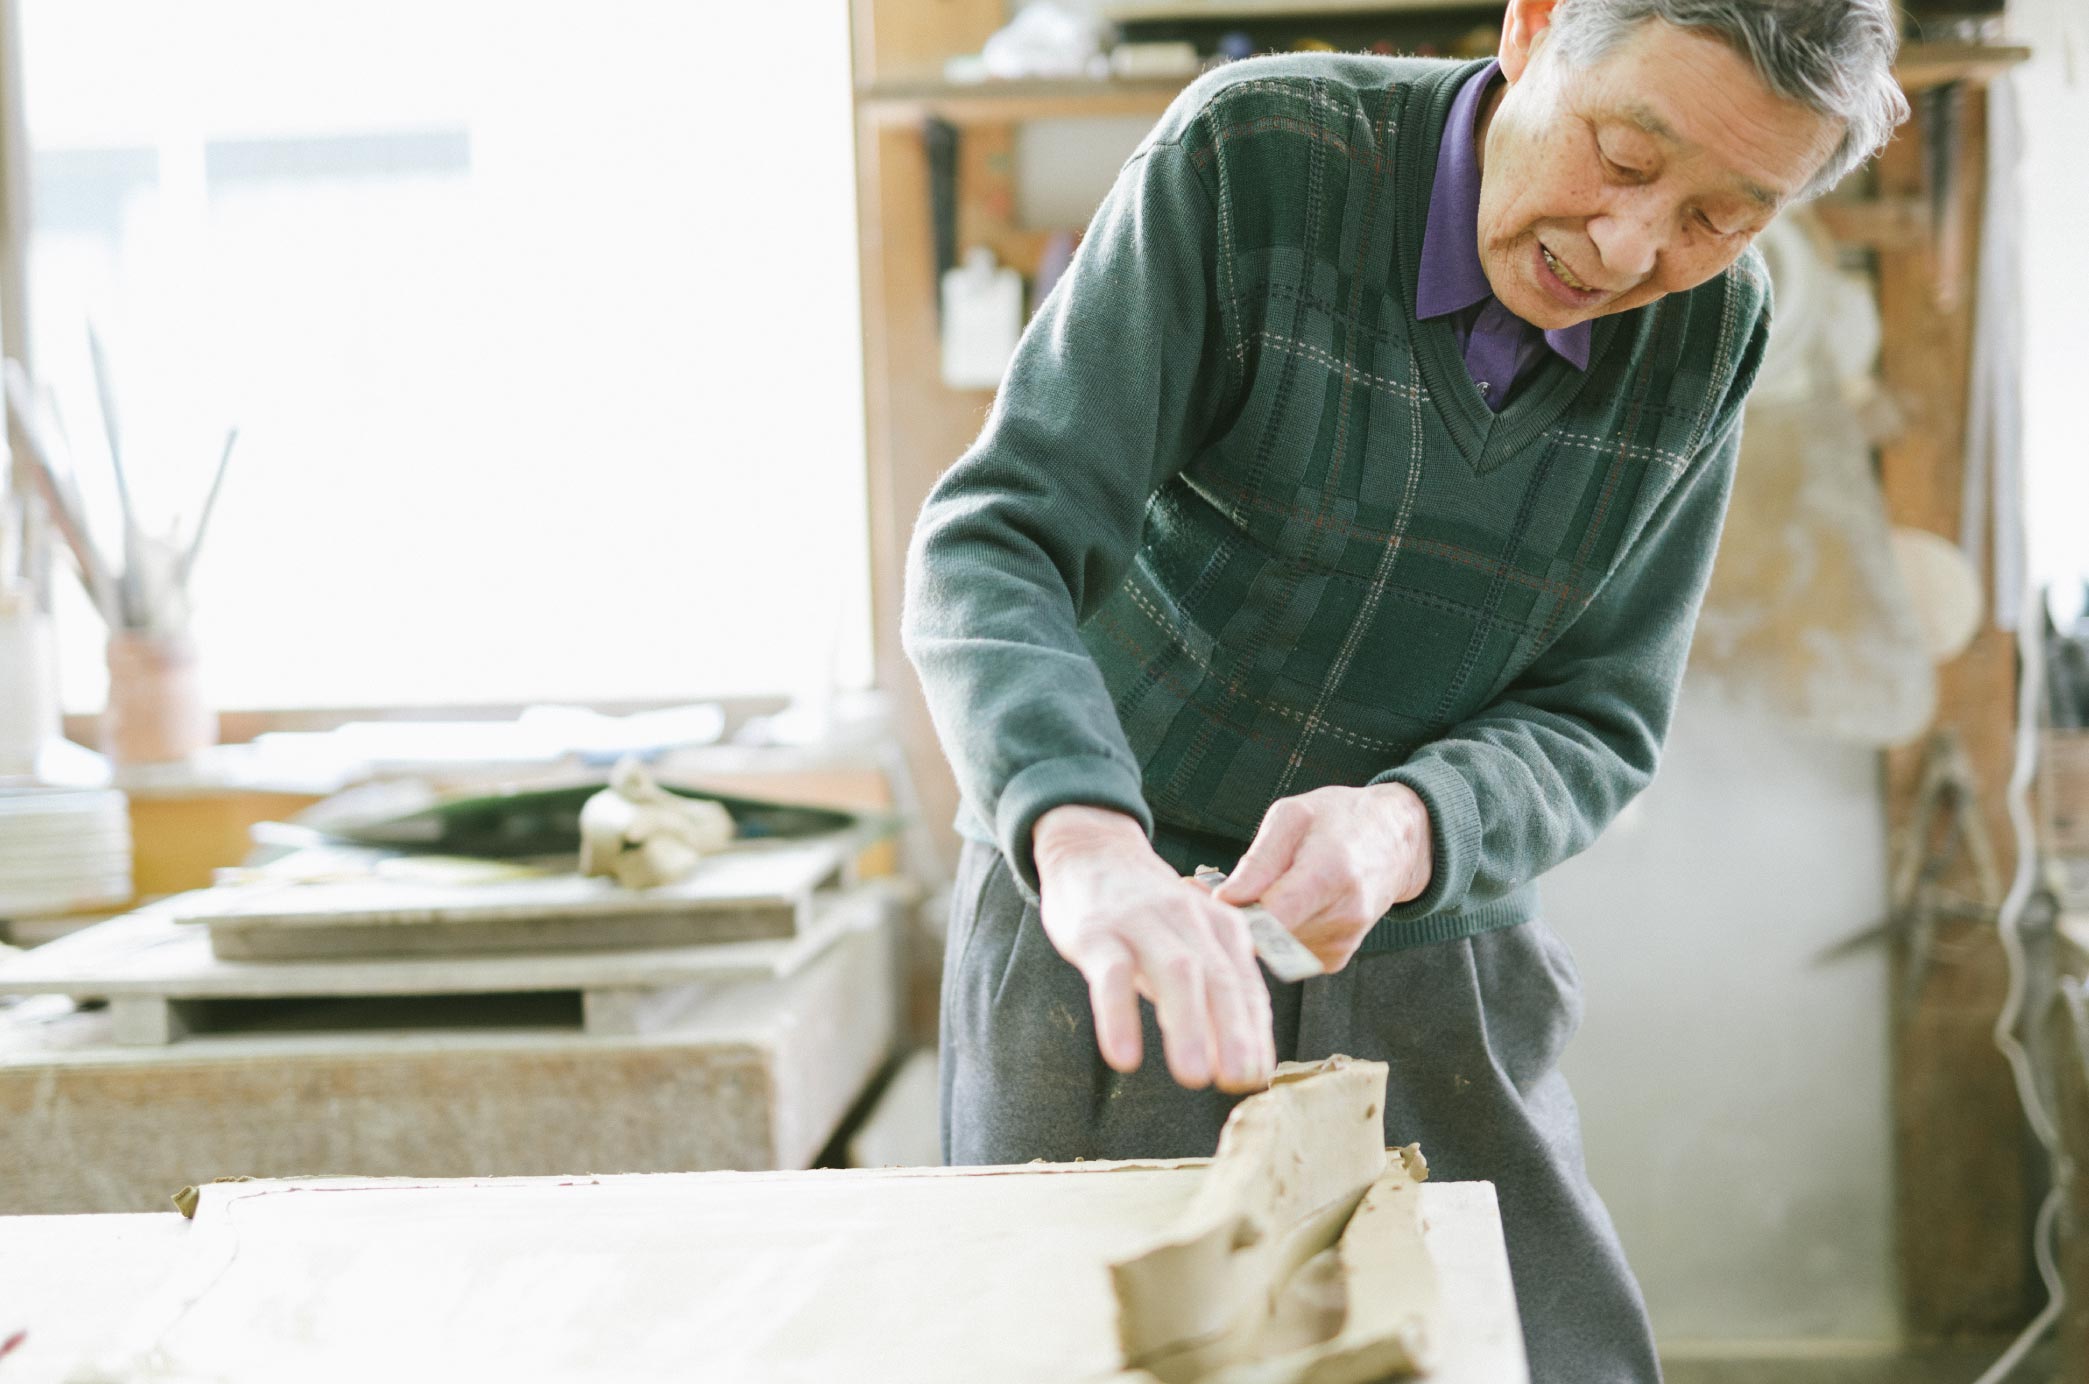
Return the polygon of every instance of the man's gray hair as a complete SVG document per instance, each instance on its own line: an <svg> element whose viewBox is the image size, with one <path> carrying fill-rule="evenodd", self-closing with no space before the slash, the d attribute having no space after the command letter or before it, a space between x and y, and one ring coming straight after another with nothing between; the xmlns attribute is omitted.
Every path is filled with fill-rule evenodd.
<svg viewBox="0 0 2089 1384"><path fill-rule="evenodd" d="M1910 111L1892 70L1899 40L1891 0L1562 0L1553 21L1551 40L1560 56L1586 64L1600 58L1647 20L1659 19L1675 26L1706 31L1749 60L1770 91L1845 124L1841 142L1797 197L1800 201L1826 191L1883 147Z"/></svg>

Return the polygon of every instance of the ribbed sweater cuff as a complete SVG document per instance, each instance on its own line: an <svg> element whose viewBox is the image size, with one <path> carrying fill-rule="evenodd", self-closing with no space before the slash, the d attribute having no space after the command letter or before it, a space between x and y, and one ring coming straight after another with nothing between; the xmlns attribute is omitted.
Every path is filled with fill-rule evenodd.
<svg viewBox="0 0 2089 1384"><path fill-rule="evenodd" d="M1054 807L1072 803L1108 808L1135 818L1150 840L1153 834L1153 819L1136 773L1117 760L1100 756L1071 756L1036 762L1018 773L1003 789L995 809L995 837L1023 886L1035 897L1040 888L1031 834L1038 818Z"/></svg>
<svg viewBox="0 0 2089 1384"><path fill-rule="evenodd" d="M1481 841L1481 822L1475 796L1462 775L1440 761L1423 758L1385 772L1370 780L1374 784L1397 782L1409 787L1422 801L1429 815L1432 849L1432 879L1423 894L1390 910L1383 921L1395 924L1458 908L1468 892L1477 864Z"/></svg>
<svg viewBox="0 0 2089 1384"><path fill-rule="evenodd" d="M1538 891L1534 885L1527 885L1506 896L1461 912L1437 914L1404 922L1384 918L1369 931L1357 949L1359 956L1455 941L1500 929L1520 925L1539 917Z"/></svg>

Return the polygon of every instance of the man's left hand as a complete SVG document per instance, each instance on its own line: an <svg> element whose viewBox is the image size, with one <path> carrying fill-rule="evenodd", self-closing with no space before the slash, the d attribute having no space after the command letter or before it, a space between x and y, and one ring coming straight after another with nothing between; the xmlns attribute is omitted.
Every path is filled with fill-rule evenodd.
<svg viewBox="0 0 2089 1384"><path fill-rule="evenodd" d="M1372 925L1391 907L1425 893L1432 878L1432 841L1426 805L1406 784L1391 783L1359 788L1332 786L1276 801L1265 815L1254 840L1215 897L1236 906L1258 901L1305 944L1332 974L1348 963Z"/></svg>

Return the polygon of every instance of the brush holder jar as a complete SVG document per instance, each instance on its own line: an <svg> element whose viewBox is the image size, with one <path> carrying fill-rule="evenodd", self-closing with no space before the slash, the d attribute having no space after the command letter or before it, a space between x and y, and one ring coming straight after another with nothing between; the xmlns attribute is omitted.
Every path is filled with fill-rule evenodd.
<svg viewBox="0 0 2089 1384"><path fill-rule="evenodd" d="M108 701L102 728L103 750L119 765L156 764L180 762L218 742L218 719L203 696L195 642L187 632L172 634L126 630L112 634L106 647L109 678Z"/></svg>

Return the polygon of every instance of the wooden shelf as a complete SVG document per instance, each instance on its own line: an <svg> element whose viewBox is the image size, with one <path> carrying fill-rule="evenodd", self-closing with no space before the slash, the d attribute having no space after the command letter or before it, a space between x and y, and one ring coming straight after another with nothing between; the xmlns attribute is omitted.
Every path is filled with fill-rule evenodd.
<svg viewBox="0 0 2089 1384"><path fill-rule="evenodd" d="M2028 60L2032 50L2022 46L1933 42L1904 44L1895 72L1904 91L1912 95L1953 81L1985 82Z"/></svg>
<svg viewBox="0 0 2089 1384"><path fill-rule="evenodd" d="M1326 15L1363 15L1467 9L1499 9L1483 0L1263 0L1126 0L1101 6L1104 17L1116 23L1248 21L1270 19L1291 20Z"/></svg>
<svg viewBox="0 0 2089 1384"><path fill-rule="evenodd" d="M1008 22L1008 0L847 0L852 17L864 335L866 434L877 680L894 698L895 729L921 799L917 808L946 862L956 855L956 837L944 826L957 814L958 796L898 636L905 556L911 524L939 475L978 438L992 396L983 391L948 391L940 379L934 176L924 125L933 117L964 128L956 146L955 241L990 247L1002 261L1031 273L1040 257L1048 231L1021 223L1016 192L1018 130L1032 121L1114 117L1153 122L1177 96L1188 79L947 82L946 63L975 54ZM1144 26L1156 36L1236 26L1275 40L1325 29L1325 37L1342 39L1376 29L1395 35L1463 26L1473 7L1456 0L1099 0L1109 18ZM1894 186L1869 203L1837 210L1839 233L1892 259L1914 258L1946 269L1965 260L1931 250L1938 226L1934 200L1919 182ZM2020 47L1909 43L1902 50L1898 78L1912 94L1964 80L1973 106L1985 80L2026 58ZM1904 129L1902 138L1920 144L1924 121Z"/></svg>
<svg viewBox="0 0 2089 1384"><path fill-rule="evenodd" d="M882 84L858 91L858 108L876 125L916 124L932 116L957 124L1012 124L1030 120L1160 114L1187 83L1187 79L1166 78L1141 80L994 80L973 84L934 82Z"/></svg>
<svg viewBox="0 0 2089 1384"><path fill-rule="evenodd" d="M1184 78L1135 79L993 80L970 84L928 80L879 84L858 90L857 106L875 125L916 124L932 116L960 125L1014 124L1037 119L1159 115L1187 82ZM2028 47L1953 43L1911 43L1904 46L1896 72L1904 89L1912 95L1953 81L1983 82L2029 59ZM1141 15L1176 9L1230 10L1236 0L1206 0L1201 4L1185 2L1140 6ZM1405 8L1379 0L1340 0L1340 8L1361 10ZM1237 0L1243 12L1258 0ZM1418 4L1440 7L1439 0L1418 0Z"/></svg>

